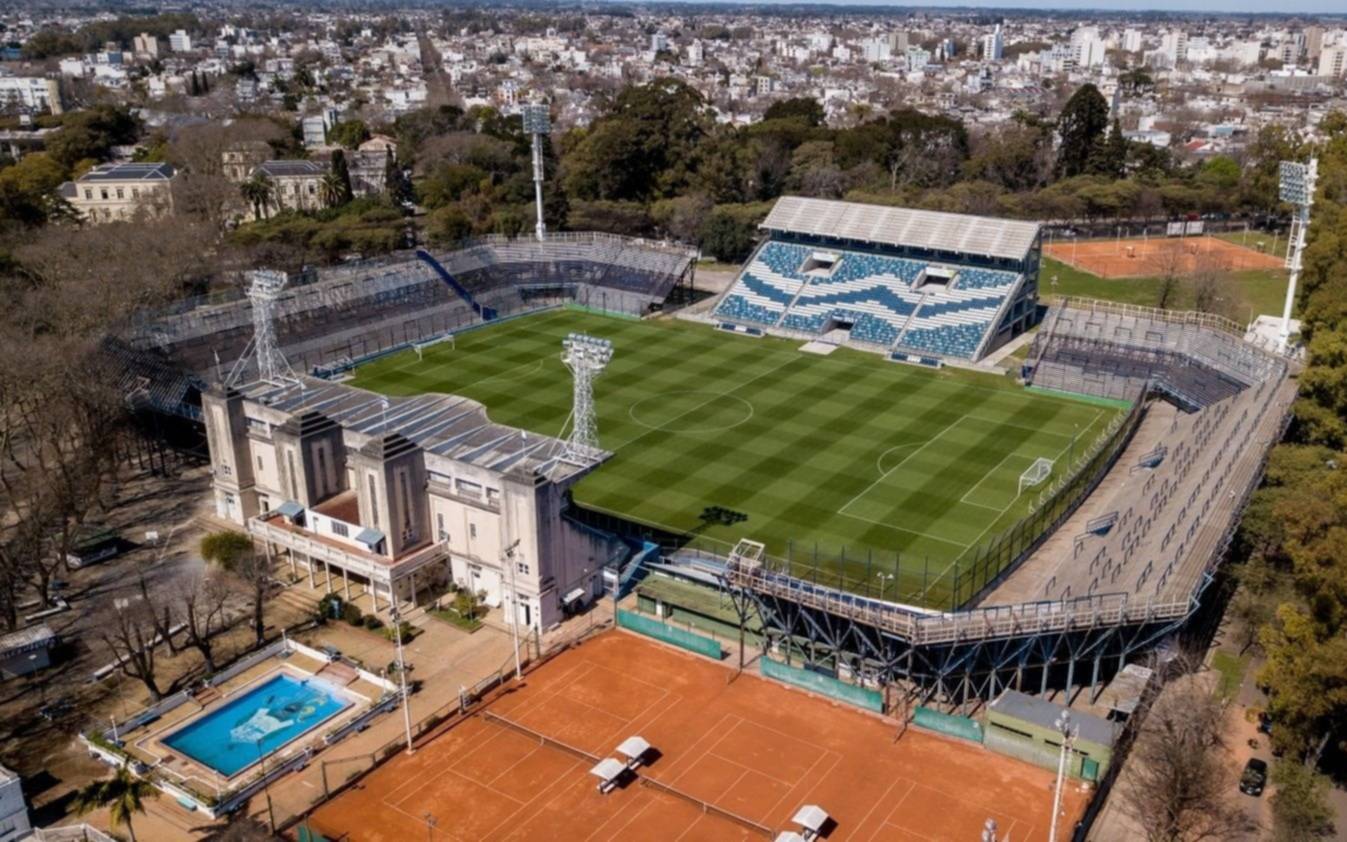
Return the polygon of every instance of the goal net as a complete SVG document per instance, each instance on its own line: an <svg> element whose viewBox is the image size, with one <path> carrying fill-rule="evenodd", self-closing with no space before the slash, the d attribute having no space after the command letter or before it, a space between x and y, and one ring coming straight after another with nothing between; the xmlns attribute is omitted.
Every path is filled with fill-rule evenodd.
<svg viewBox="0 0 1347 842"><path fill-rule="evenodd" d="M413 342L411 345L416 354L419 362L423 360L423 354L425 349L438 344L447 344L450 350L456 350L455 341L455 334L452 333L422 342Z"/></svg>
<svg viewBox="0 0 1347 842"><path fill-rule="evenodd" d="M1020 475L1018 493L1023 493L1025 489L1040 485L1051 473L1054 465L1053 460L1041 457L1035 460L1031 466Z"/></svg>

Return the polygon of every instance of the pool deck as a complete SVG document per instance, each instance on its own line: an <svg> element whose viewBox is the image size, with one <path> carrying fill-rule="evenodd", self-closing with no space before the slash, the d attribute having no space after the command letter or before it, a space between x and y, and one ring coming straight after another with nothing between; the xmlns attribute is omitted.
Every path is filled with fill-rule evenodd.
<svg viewBox="0 0 1347 842"><path fill-rule="evenodd" d="M322 736L366 711L381 695L382 689L361 679L352 670L341 664L329 664L295 651L285 658L270 658L244 671L218 686L195 694L192 699L151 722L129 732L119 734L129 752L140 760L202 792L218 794L232 788L255 773L258 763L250 764L231 776L225 776L167 745L164 740L189 723L213 712L255 686L282 672L301 679L317 676L339 688L352 697L355 703L297 736L266 756L268 762L282 760L302 746L314 744L323 749Z"/></svg>

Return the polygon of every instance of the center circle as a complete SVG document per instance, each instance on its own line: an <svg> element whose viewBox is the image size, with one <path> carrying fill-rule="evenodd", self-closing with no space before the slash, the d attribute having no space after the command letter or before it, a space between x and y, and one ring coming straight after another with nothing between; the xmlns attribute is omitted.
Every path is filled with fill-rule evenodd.
<svg viewBox="0 0 1347 842"><path fill-rule="evenodd" d="M644 398L631 405L629 414L633 421L648 429L674 433L702 433L726 431L747 422L754 414L753 405L745 399L710 391L689 390L665 393Z"/></svg>

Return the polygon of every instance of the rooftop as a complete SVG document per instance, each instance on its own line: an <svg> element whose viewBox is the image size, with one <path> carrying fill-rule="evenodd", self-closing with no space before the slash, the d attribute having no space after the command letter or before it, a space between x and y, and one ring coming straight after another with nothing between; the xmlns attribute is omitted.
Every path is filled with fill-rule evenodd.
<svg viewBox="0 0 1347 842"><path fill-rule="evenodd" d="M270 160L257 165L258 170L271 177L319 176L326 173L327 168L315 161L303 160Z"/></svg>
<svg viewBox="0 0 1347 842"><path fill-rule="evenodd" d="M369 437L372 443L400 436L428 452L502 473L521 471L529 473L556 471L563 477L579 469L558 460L564 444L555 438L534 434L490 421L483 405L465 397L430 393L407 397L386 397L350 385L305 377L278 383L259 381L240 387L244 395L258 403L296 419L315 412L347 430Z"/></svg>
<svg viewBox="0 0 1347 842"><path fill-rule="evenodd" d="M1007 690L989 705L989 710L1021 720L1053 731L1055 722L1065 708L1053 702L1012 690ZM1119 726L1095 715L1077 710L1071 710L1071 724L1078 729L1079 738L1100 745L1111 746L1116 738Z"/></svg>
<svg viewBox="0 0 1347 842"><path fill-rule="evenodd" d="M131 181L166 181L174 178L175 170L172 165L165 163L121 163L100 165L79 177L78 182Z"/></svg>
<svg viewBox="0 0 1347 842"><path fill-rule="evenodd" d="M46 624L40 624L0 636L0 657L6 657L39 648L50 646L55 642L56 635Z"/></svg>
<svg viewBox="0 0 1347 842"><path fill-rule="evenodd" d="M782 196L760 227L771 231L827 237L899 247L924 249L1014 260L1025 258L1038 237L1040 225L1030 222L791 196Z"/></svg>

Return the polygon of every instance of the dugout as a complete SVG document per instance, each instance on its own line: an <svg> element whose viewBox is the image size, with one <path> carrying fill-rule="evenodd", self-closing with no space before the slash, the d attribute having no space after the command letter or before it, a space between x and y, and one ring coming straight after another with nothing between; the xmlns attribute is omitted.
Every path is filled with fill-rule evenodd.
<svg viewBox="0 0 1347 842"><path fill-rule="evenodd" d="M1057 768L1061 747L1061 736L1054 724L1064 709L1061 705L1013 690L1005 690L987 709L984 743L989 749L1053 770ZM1079 729L1067 767L1069 776L1096 782L1102 777L1111 761L1114 745L1122 726L1092 714L1072 709L1070 722Z"/></svg>

